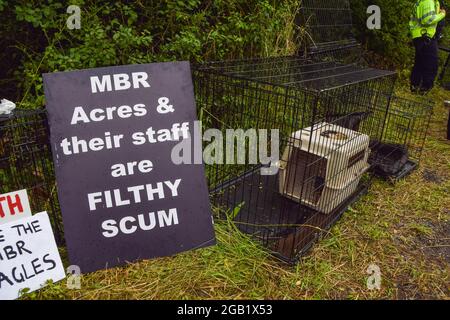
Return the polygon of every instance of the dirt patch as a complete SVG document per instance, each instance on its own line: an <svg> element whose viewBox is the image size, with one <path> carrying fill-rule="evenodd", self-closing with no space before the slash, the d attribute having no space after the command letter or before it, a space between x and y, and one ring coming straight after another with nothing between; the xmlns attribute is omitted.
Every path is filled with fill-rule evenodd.
<svg viewBox="0 0 450 320"><path fill-rule="evenodd" d="M412 229L416 233L411 240L413 241L407 244L409 252L414 254L408 263L414 271L416 262L426 261L419 269L426 274L445 274L445 270L448 270L450 262L450 210L444 210L444 216L442 220L419 219L415 222L416 227ZM412 299L416 300L431 299L437 298L434 288L425 280L420 281L414 273L407 273L397 277L395 282L396 294L396 298L402 300L408 300ZM397 243L400 246L405 244L398 239ZM446 289L441 288L441 296Z"/></svg>
<svg viewBox="0 0 450 320"><path fill-rule="evenodd" d="M425 169L423 173L423 179L428 182L439 184L441 184L445 182L445 178L441 176L437 173L434 171L427 169Z"/></svg>
<svg viewBox="0 0 450 320"><path fill-rule="evenodd" d="M427 299L425 295L420 292L420 290L416 284L409 282L404 281L406 282L399 282L396 286L397 291L396 298L396 299L401 300L420 300Z"/></svg>
<svg viewBox="0 0 450 320"><path fill-rule="evenodd" d="M433 260L440 264L445 264L446 268L450 263L450 220L439 223L430 223L430 225L434 231L433 235L425 237L421 236L418 237L419 243L423 252L428 258Z"/></svg>

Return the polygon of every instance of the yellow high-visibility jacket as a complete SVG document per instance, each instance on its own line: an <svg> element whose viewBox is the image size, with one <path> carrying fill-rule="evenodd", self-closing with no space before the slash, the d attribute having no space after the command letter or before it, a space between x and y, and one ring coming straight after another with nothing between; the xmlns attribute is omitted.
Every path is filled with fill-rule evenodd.
<svg viewBox="0 0 450 320"><path fill-rule="evenodd" d="M440 12L440 5L439 1L435 0L418 0L415 5L411 19L409 23L410 29L411 34L413 39L426 35L432 39L436 33L436 29L437 25L441 20L445 18L445 14Z"/></svg>

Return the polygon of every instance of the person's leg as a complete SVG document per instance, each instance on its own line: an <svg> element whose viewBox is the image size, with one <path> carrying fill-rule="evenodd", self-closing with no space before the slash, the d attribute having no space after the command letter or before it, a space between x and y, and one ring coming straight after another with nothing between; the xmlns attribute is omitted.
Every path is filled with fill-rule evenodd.
<svg viewBox="0 0 450 320"><path fill-rule="evenodd" d="M437 77L439 64L438 57L438 47L436 39L432 39L424 46L423 51L424 66L423 67L423 78L422 89L426 92L433 88L436 77Z"/></svg>
<svg viewBox="0 0 450 320"><path fill-rule="evenodd" d="M422 84L423 63L422 52L423 43L423 39L419 38L417 38L413 40L413 41L415 49L415 54L414 65L411 73L411 77L410 81L411 85L411 90L414 91L418 91Z"/></svg>

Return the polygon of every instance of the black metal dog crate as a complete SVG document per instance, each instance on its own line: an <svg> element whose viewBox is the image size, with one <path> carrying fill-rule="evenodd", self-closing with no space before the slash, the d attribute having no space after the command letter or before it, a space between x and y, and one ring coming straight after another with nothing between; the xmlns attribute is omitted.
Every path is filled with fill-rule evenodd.
<svg viewBox="0 0 450 320"><path fill-rule="evenodd" d="M366 191L370 180L369 169L374 165L368 162L371 151L382 141L386 128L386 119L389 112L389 100L384 97L391 95L396 77L395 73L345 64L315 56L311 58L287 57L228 62L215 62L199 66L194 73L197 104L204 129L214 128L225 132L230 129L279 129L279 147L280 161L273 165L279 168L278 175L264 176L260 174L261 165L248 163L236 165L218 164L206 166L213 205L217 211L230 214L241 231L251 234L284 260L295 261L313 242L319 235L341 216L348 206Z"/></svg>
<svg viewBox="0 0 450 320"><path fill-rule="evenodd" d="M343 64L333 55L315 55L307 57L288 57L206 63L195 68L194 81L198 111L204 130L212 128L220 130L225 135L230 130L279 129L279 148L280 162L271 164L280 170L274 175L261 175L262 164L239 163L234 165L218 163L207 166L207 174L213 206L220 216L233 219L239 229L259 240L276 255L288 262L294 262L311 246L314 241L338 219L348 207L367 191L374 172L398 178L407 174L416 166L424 143L431 113L431 104L410 101L393 96L393 91L396 75L392 72L361 67L356 64ZM236 140L236 144L253 146L259 142L248 140ZM395 157L398 152L404 156L400 160ZM383 171L386 167L392 170L387 173ZM241 156L235 151L234 158Z"/></svg>
<svg viewBox="0 0 450 320"><path fill-rule="evenodd" d="M59 245L63 243L63 231L55 182L54 171L49 141L49 134L45 110L17 110L17 108L11 116L0 116L0 193L6 193L22 189L27 189L31 208L34 213L44 211L48 212L53 226L56 239Z"/></svg>
<svg viewBox="0 0 450 320"><path fill-rule="evenodd" d="M384 99L389 103L389 107L383 133L382 140L373 144L371 156L369 160L372 164L373 172L378 176L394 182L404 177L412 172L419 164L422 153L428 132L434 105L433 101L423 98L421 99L411 100L398 97L385 95Z"/></svg>

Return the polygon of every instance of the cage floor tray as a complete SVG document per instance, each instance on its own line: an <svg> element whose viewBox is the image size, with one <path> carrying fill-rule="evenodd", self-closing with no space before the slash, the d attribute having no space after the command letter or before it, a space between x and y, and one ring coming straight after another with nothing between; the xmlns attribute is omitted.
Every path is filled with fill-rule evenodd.
<svg viewBox="0 0 450 320"><path fill-rule="evenodd" d="M259 240L277 256L283 260L293 263L308 250L321 233L320 231L326 231L338 220L351 204L358 200L368 189L367 184L361 184L357 191L353 194L330 214L324 214L302 205L281 195L278 191L278 175L270 176L261 176L259 170L248 173L228 183L214 194L212 199L215 206L225 210L234 217L234 222L240 231L250 235ZM284 250L286 238L291 242L295 250ZM231 207L236 203L238 207Z"/></svg>
<svg viewBox="0 0 450 320"><path fill-rule="evenodd" d="M12 113L10 114L4 114L0 115L0 124L1 126L1 122L9 120L13 118L13 114Z"/></svg>
<svg viewBox="0 0 450 320"><path fill-rule="evenodd" d="M410 174L417 168L418 164L415 162L411 160L408 160L406 164L402 167L402 169L393 176L389 177L390 180L397 181L404 178Z"/></svg>
<svg viewBox="0 0 450 320"><path fill-rule="evenodd" d="M259 233L263 229L277 234L281 233L292 224L300 224L305 222L315 211L285 197L278 192L278 175L270 176L261 176L259 170L249 173L233 181L225 188L224 188L213 197L214 203L218 206L227 210L233 215L234 211L234 221L241 231L251 234ZM229 207L237 203L237 208Z"/></svg>

